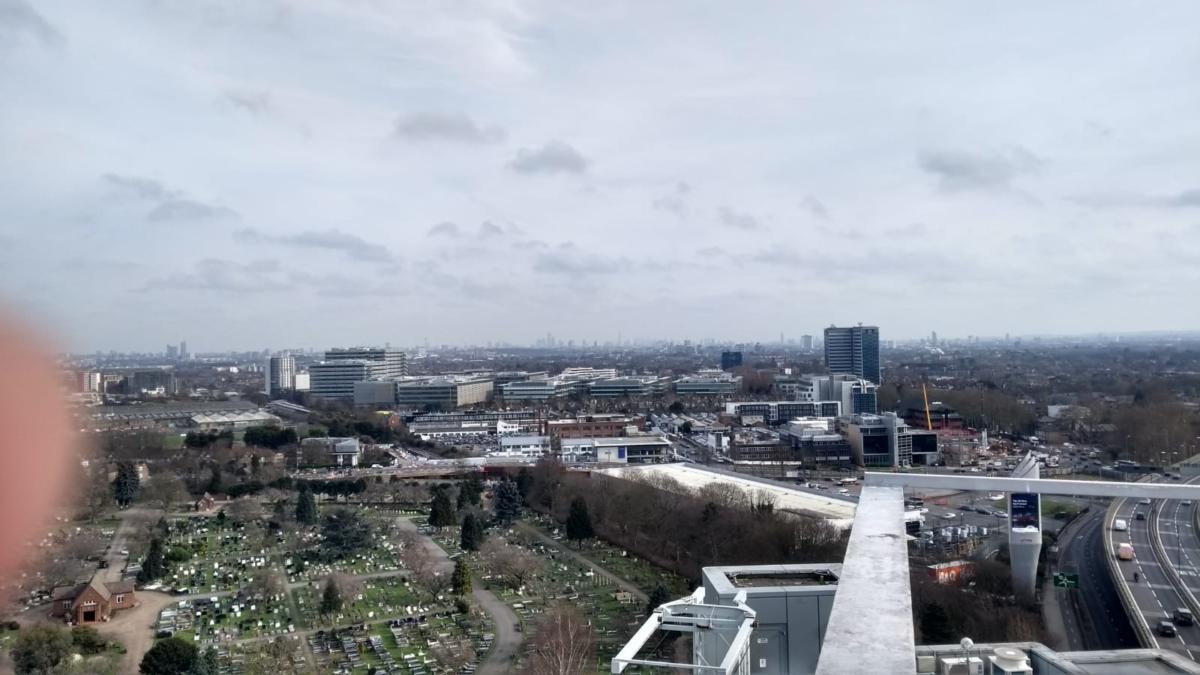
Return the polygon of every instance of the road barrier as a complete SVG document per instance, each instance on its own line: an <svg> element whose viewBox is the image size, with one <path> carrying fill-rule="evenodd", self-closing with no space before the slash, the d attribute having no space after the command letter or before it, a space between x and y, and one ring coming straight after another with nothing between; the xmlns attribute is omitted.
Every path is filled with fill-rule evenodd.
<svg viewBox="0 0 1200 675"><path fill-rule="evenodd" d="M1112 528L1115 517L1127 500L1123 499L1117 499L1112 502L1107 510L1103 525L1103 533L1104 555L1107 562L1110 575L1113 580L1122 604L1141 645L1146 648L1158 649L1159 645L1145 617L1136 603L1116 557L1112 539Z"/></svg>
<svg viewBox="0 0 1200 675"><path fill-rule="evenodd" d="M1200 616L1200 605L1195 596L1183 581L1179 572L1173 565L1162 543L1160 531L1158 525L1161 505L1156 503L1151 511L1150 517L1147 522L1150 528L1150 538L1152 546L1168 580L1178 593L1194 616ZM1173 612L1174 608L1164 608L1169 614ZM1176 543L1178 547L1183 547L1182 539Z"/></svg>

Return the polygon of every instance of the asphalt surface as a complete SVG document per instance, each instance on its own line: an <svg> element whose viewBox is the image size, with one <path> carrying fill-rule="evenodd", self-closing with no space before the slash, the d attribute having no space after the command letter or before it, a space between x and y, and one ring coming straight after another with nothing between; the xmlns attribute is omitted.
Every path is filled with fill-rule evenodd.
<svg viewBox="0 0 1200 675"><path fill-rule="evenodd" d="M1181 538L1186 530L1181 522L1172 519L1177 513L1181 514L1178 500L1162 500L1157 508L1163 509L1164 517L1159 520L1159 531L1169 560L1158 560L1151 542L1151 506L1132 500L1126 500L1115 517L1126 520L1130 529L1126 532L1113 532L1114 548L1123 542L1132 543L1136 558L1131 561L1120 561L1119 565L1128 584L1135 601L1152 632L1161 620L1170 620L1174 609L1187 606L1167 576L1163 565L1174 565L1184 554L1175 533L1176 523L1181 527ZM1194 660L1200 653L1200 626L1177 626L1178 635L1174 637L1155 636L1161 648L1172 650ZM1182 566L1183 579L1196 573L1190 566ZM1133 582L1132 576L1135 571L1139 574L1139 582ZM1145 515L1145 520L1136 520L1138 511ZM1106 555L1115 555L1115 551L1109 551Z"/></svg>
<svg viewBox="0 0 1200 675"><path fill-rule="evenodd" d="M1138 640L1123 609L1119 596L1104 559L1103 530L1105 510L1097 506L1081 516L1068 532L1070 539L1059 541L1059 569L1079 573L1080 589L1055 589L1062 601L1064 622L1072 648L1088 650L1139 648Z"/></svg>

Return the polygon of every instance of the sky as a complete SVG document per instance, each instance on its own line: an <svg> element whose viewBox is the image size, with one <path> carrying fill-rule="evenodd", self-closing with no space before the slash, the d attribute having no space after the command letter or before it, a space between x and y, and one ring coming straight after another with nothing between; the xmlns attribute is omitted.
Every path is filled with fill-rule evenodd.
<svg viewBox="0 0 1200 675"><path fill-rule="evenodd" d="M1200 3L814 3L297 0L104 0L0 0L0 302L69 350L153 350L186 339L192 351L373 344L529 342L550 332L563 341L645 338L759 340L815 334L828 324L879 324L883 338L1200 329Z"/></svg>

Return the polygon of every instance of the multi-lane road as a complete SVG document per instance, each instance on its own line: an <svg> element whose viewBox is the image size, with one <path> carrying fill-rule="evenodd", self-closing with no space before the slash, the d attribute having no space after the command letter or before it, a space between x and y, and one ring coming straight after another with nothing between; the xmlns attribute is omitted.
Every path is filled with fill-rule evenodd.
<svg viewBox="0 0 1200 675"><path fill-rule="evenodd" d="M1123 582L1127 585L1142 618L1150 629L1159 647L1178 652L1195 661L1200 656L1200 626L1176 625L1176 636L1161 635L1157 629L1161 621L1171 621L1176 610L1180 608L1190 609L1195 603L1187 594L1200 592L1200 577L1195 563L1200 563L1200 539L1195 531L1195 505L1178 500L1124 500L1117 508L1115 519L1127 521L1129 531L1113 531L1112 538L1114 549L1122 543L1132 544L1135 559L1119 561L1118 566ZM1178 572L1178 578L1172 578L1171 569ZM1104 552L1110 556L1116 555L1116 550ZM1161 551L1157 545L1161 541Z"/></svg>
<svg viewBox="0 0 1200 675"><path fill-rule="evenodd" d="M1105 508L1096 507L1083 514L1065 531L1066 537L1060 535L1058 568L1065 571L1078 573L1082 586L1077 590L1058 591L1070 650L1083 650L1135 648L1140 646L1121 604L1117 590L1106 566L1103 536Z"/></svg>

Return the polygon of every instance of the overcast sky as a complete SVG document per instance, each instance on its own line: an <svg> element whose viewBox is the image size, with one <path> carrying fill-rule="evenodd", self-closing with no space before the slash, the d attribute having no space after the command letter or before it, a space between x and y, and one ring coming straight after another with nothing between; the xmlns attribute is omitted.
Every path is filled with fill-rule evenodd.
<svg viewBox="0 0 1200 675"><path fill-rule="evenodd" d="M992 3L468 2L358 0L0 1L0 298L46 326L70 349L153 349L187 338L193 350L382 343L530 341L549 332L564 340L652 337L753 340L816 333L828 323L877 323L885 337L1200 329L1200 3Z"/></svg>

